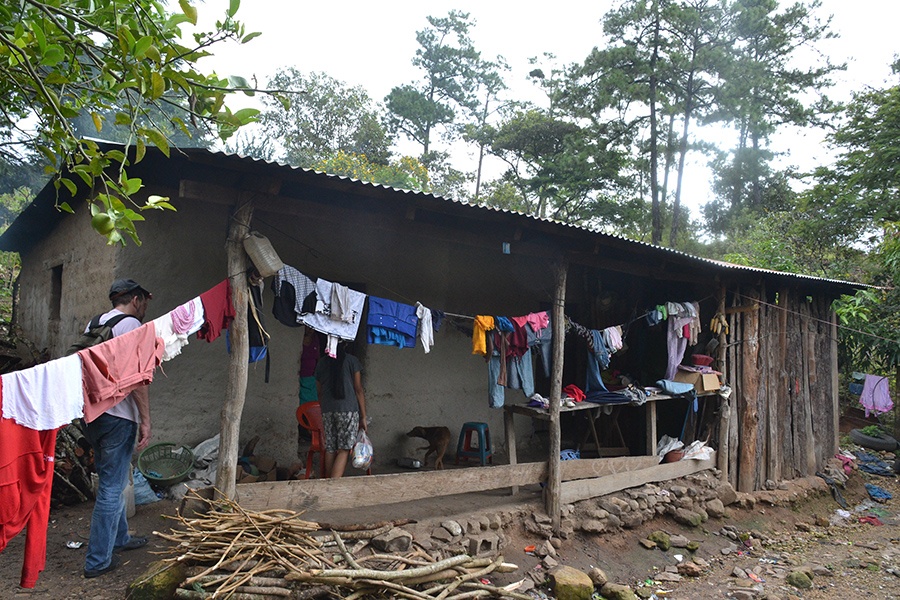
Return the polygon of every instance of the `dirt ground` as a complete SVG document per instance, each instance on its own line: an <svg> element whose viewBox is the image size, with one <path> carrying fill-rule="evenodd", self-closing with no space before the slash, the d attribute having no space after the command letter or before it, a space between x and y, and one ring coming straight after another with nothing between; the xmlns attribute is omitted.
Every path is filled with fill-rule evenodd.
<svg viewBox="0 0 900 600"><path fill-rule="evenodd" d="M684 527L667 518L659 518L635 528L604 535L577 534L563 541L557 556L559 563L587 571L594 566L602 568L613 582L644 588L659 598L707 600L737 597L754 598L848 599L853 598L900 599L900 484L896 479L854 472L844 492L853 517L834 525L826 525L839 507L831 495L820 495L789 506L756 505L753 509L731 508L724 519L712 519L696 530ZM25 536L19 534L0 555L0 600L31 598L116 600L125 598L127 585L151 562L168 555L169 544L151 533L166 530L174 523L163 516L175 514L176 504L166 500L139 508L130 523L135 532L152 537L147 548L122 554L123 566L100 578L88 580L81 576L85 549L68 549L67 541L87 542L92 503L53 509L48 533L47 564L34 591L18 588ZM426 528L443 519L501 510L516 512L523 518L532 510L540 510L539 491L527 490L514 501L500 491L475 500L468 496L445 498L435 505L379 507L355 513L307 515L316 520L370 522L387 516L417 519L415 527ZM657 529L701 542L695 555L710 564L699 578L653 583L654 576L677 563L676 554L691 558L685 549L665 551L644 549L638 542ZM503 585L523 578L532 570L541 571L540 558L523 552L526 546L541 542L515 521L505 532L509 541L504 553L506 561L518 564L520 570L492 582ZM814 578L812 589L799 591L785 584L784 575L792 566L813 565L827 568ZM770 543L726 554L721 551L735 542L719 533L726 525ZM871 505L863 483L872 481L895 496L884 504ZM758 581L734 576L736 566L753 573ZM865 515L877 516L882 526L858 522Z"/></svg>

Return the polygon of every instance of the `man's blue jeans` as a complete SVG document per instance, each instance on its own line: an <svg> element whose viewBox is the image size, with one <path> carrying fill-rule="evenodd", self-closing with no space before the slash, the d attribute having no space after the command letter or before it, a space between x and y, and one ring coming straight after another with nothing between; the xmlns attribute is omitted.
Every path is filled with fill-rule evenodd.
<svg viewBox="0 0 900 600"><path fill-rule="evenodd" d="M131 460L137 429L136 422L106 414L85 425L85 433L94 450L95 469L99 477L99 486L91 520L90 533L84 570L98 570L110 565L114 548L124 546L129 540L124 491L129 479Z"/></svg>

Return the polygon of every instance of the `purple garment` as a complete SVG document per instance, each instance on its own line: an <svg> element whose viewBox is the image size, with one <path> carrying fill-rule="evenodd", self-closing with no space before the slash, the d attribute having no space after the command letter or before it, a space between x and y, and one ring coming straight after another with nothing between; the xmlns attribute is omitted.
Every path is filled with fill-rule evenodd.
<svg viewBox="0 0 900 600"><path fill-rule="evenodd" d="M878 414L890 411L893 407L893 403L890 397L889 388L889 381L887 377L866 374L863 390L860 396L860 404L864 407L866 418L872 413Z"/></svg>
<svg viewBox="0 0 900 600"><path fill-rule="evenodd" d="M672 380L677 372L678 366L682 361L689 341L687 337L679 337L678 333L683 327L691 322L693 317L689 316L685 317L674 317L670 315L668 320L667 337L668 362L665 379Z"/></svg>

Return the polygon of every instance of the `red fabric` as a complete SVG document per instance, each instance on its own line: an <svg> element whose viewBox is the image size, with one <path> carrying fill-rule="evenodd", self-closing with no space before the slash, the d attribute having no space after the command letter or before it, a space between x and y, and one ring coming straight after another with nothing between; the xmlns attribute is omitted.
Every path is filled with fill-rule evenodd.
<svg viewBox="0 0 900 600"><path fill-rule="evenodd" d="M134 389L152 382L155 369L159 366L165 346L161 338L156 337L154 324L150 322L124 334L78 352L82 362L84 398L85 396L84 415L85 421L90 422L120 402Z"/></svg>
<svg viewBox="0 0 900 600"><path fill-rule="evenodd" d="M46 562L46 541L50 507L56 437L57 430L38 431L26 428L9 419L0 419L0 511L0 551L6 548L8 542L27 526L24 560L20 583L23 588L33 588Z"/></svg>
<svg viewBox="0 0 900 600"><path fill-rule="evenodd" d="M228 328L236 313L232 303L230 283L227 279L199 296L204 309L204 322L197 334L198 338L211 342L220 336L221 331Z"/></svg>
<svg viewBox="0 0 900 600"><path fill-rule="evenodd" d="M577 402L582 402L585 398L585 393L579 388L575 384L570 384L561 390L563 398L567 396L571 398Z"/></svg>

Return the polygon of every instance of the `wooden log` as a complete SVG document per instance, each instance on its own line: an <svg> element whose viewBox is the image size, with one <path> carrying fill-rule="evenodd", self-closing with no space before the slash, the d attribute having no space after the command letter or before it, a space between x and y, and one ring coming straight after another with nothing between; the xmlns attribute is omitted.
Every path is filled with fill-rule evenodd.
<svg viewBox="0 0 900 600"><path fill-rule="evenodd" d="M758 423L754 433L756 438L757 458L754 467L754 474L755 488L760 488L766 479L768 458L767 447L768 415L767 410L769 375L768 353L771 330L769 307L766 303L768 299L764 281L760 286L760 294L758 330L758 350L757 369L759 378L756 399L756 413L758 417Z"/></svg>
<svg viewBox="0 0 900 600"><path fill-rule="evenodd" d="M542 482L546 479L547 462L500 465L425 472L388 474L363 477L346 477L338 479L317 479L250 483L237 485L237 496L242 507L248 510L285 509L297 511L320 510L334 510L383 504L388 497L393 502L407 502L425 498L456 494L477 492L519 485L528 485Z"/></svg>
<svg viewBox="0 0 900 600"><path fill-rule="evenodd" d="M744 326L742 334L741 370L742 392L739 399L738 410L740 414L739 444L738 491L751 492L757 490L756 467L758 458L757 435L759 417L757 408L759 381L758 359L759 355L759 311L743 313ZM758 298L758 292L754 289L749 289L743 294L753 301Z"/></svg>
<svg viewBox="0 0 900 600"><path fill-rule="evenodd" d="M739 446L739 429L740 415L738 411L739 400L743 394L742 377L742 363L740 359L742 348L741 342L743 329L740 315L732 315L728 317L730 334L729 359L731 378L731 383L733 390L731 401L731 417L729 421L729 428L727 433L729 441L729 481L735 488L737 487ZM741 288L737 287L734 292L732 302L738 302Z"/></svg>
<svg viewBox="0 0 900 600"><path fill-rule="evenodd" d="M249 295L246 277L249 261L243 246L243 240L249 233L253 210L252 194L241 192L230 220L228 237L226 242L227 270L231 285L231 300L237 315L229 327L231 349L226 392L220 419L220 444L217 465L216 488L225 498L234 499L236 490L236 475L241 419L246 393L248 373L249 339L248 333L247 310Z"/></svg>
<svg viewBox="0 0 900 600"><path fill-rule="evenodd" d="M801 298L796 290L792 290L790 298L787 328L788 345L786 362L788 383L788 405L785 420L784 444L785 454L783 464L783 471L785 478L792 479L800 476L801 470L798 466L802 453L798 447L798 429L801 418L801 408L799 399L801 383L800 363L802 358L800 312Z"/></svg>
<svg viewBox="0 0 900 600"><path fill-rule="evenodd" d="M811 380L810 375L810 355L813 353L809 328L810 324L809 304L804 297L800 305L801 333L801 385L799 397L801 405L801 415L800 426L802 434L799 438L801 442L801 457L799 461L802 476L812 476L815 472L815 447L812 412L813 410L810 389Z"/></svg>
<svg viewBox="0 0 900 600"><path fill-rule="evenodd" d="M787 334L790 294L787 287L782 287L778 293L777 330L774 368L777 374L772 386L772 392L770 396L772 418L771 425L774 438L772 452L774 467L769 476L772 480L779 481L785 477L784 463L786 453L790 454L790 446L785 444L789 441L786 432L790 432L789 417L788 377L786 364L788 339Z"/></svg>
<svg viewBox="0 0 900 600"><path fill-rule="evenodd" d="M553 529L558 535L561 530L561 509L560 488L561 484L560 465L561 438L560 423L560 407L564 360L564 310L566 294L567 264L561 260L556 266L556 282L552 312L552 343L553 355L551 369L550 410L550 452L545 500L546 510L551 519Z"/></svg>
<svg viewBox="0 0 900 600"><path fill-rule="evenodd" d="M581 480L563 483L561 498L563 503L570 503L600 496L639 486L650 483L668 480L686 476L701 471L716 468L716 457L714 452L710 459L701 461L695 460L683 460L673 463L666 463L646 468L593 479Z"/></svg>
<svg viewBox="0 0 900 600"><path fill-rule="evenodd" d="M718 442L717 455L717 466L722 473L721 477L722 481L729 481L729 438L728 434L733 395L727 399L722 399L720 403L717 437ZM718 336L719 345L716 350L716 364L719 370L723 372L723 382L729 385L732 374L727 359L730 354L726 350L727 339L723 329ZM724 285L720 285L717 295L717 312L724 314L727 292Z"/></svg>

